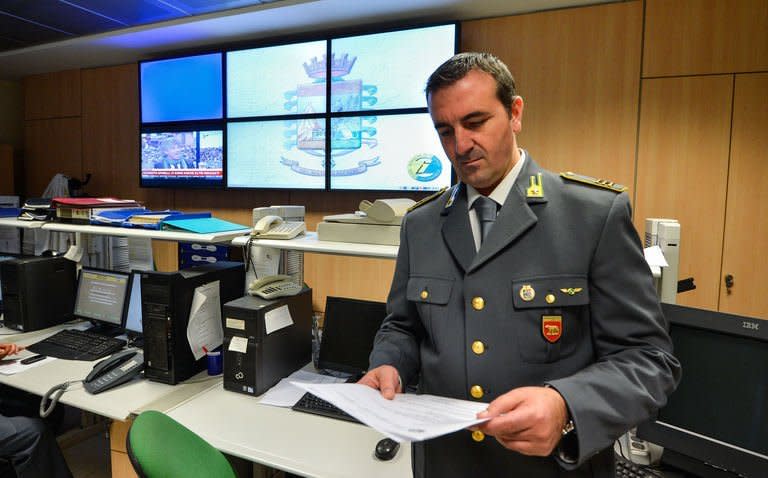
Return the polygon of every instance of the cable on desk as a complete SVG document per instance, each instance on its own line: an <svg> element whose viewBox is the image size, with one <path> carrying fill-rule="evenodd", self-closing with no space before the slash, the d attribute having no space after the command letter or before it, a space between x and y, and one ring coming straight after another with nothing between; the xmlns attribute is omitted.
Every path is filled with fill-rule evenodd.
<svg viewBox="0 0 768 478"><path fill-rule="evenodd" d="M61 395L68 390L71 385L84 382L82 380L72 381L64 382L54 386L45 393L41 400L39 412L41 418L45 418L49 416L57 405ZM46 406L48 399L51 402Z"/></svg>

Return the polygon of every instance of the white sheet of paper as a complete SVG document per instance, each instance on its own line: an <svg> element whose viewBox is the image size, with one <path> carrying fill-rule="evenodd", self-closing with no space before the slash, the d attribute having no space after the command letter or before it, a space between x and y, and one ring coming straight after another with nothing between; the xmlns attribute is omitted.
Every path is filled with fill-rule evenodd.
<svg viewBox="0 0 768 478"><path fill-rule="evenodd" d="M268 335L276 331L294 324L287 305L283 305L283 306L276 308L265 313L264 317L266 334Z"/></svg>
<svg viewBox="0 0 768 478"><path fill-rule="evenodd" d="M57 359L53 357L46 357L45 359L26 365L20 363L20 360L37 354L28 351L24 351L16 355L0 360L0 374L5 375L11 375L22 372L37 367L46 363Z"/></svg>
<svg viewBox="0 0 768 478"><path fill-rule="evenodd" d="M128 252L130 268L133 270L153 270L154 266L152 244L152 240L149 238L127 237L128 245Z"/></svg>
<svg viewBox="0 0 768 478"><path fill-rule="evenodd" d="M289 376L283 379L277 384L268 390L262 397L259 402L261 404L282 407L291 407L304 395L305 390L296 386L290 382L311 383L343 383L345 379L302 370L298 370Z"/></svg>
<svg viewBox="0 0 768 478"><path fill-rule="evenodd" d="M659 267L668 267L668 263L665 258L661 249L658 245L654 245L644 249L644 254L646 261L650 267L656 266Z"/></svg>
<svg viewBox="0 0 768 478"><path fill-rule="evenodd" d="M365 385L348 383L336 384L310 384L294 382L296 385L335 405L367 425L397 441L422 441L463 429L488 420L475 418L477 413L487 408L487 404L430 395L404 394L397 394L393 400L384 399L379 391Z"/></svg>
<svg viewBox="0 0 768 478"><path fill-rule="evenodd" d="M248 339L245 337L235 336L231 338L229 345L228 350L237 352L245 354L247 351Z"/></svg>
<svg viewBox="0 0 768 478"><path fill-rule="evenodd" d="M213 281L196 288L193 297L187 330L187 336L190 347L196 361L205 355L204 347L209 351L213 350L223 344L223 328L221 322L220 294L219 281Z"/></svg>

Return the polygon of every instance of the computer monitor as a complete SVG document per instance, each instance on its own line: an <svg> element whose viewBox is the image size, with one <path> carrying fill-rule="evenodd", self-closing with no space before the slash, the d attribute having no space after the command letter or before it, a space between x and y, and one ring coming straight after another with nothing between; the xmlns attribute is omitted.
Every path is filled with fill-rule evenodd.
<svg viewBox="0 0 768 478"><path fill-rule="evenodd" d="M137 271L131 272L131 284L129 302L124 329L131 335L137 336L141 335L143 331L142 318L141 287L141 273Z"/></svg>
<svg viewBox="0 0 768 478"><path fill-rule="evenodd" d="M669 321L675 356L680 360L683 370L681 382L665 407L661 409L656 420L642 425L637 430L637 437L665 447L661 462L703 477L765 477L768 469L768 322L758 319L662 303L663 312Z"/></svg>
<svg viewBox="0 0 768 478"><path fill-rule="evenodd" d="M361 374L367 370L369 364L368 360L372 349L375 336L383 320L386 316L386 303L327 296L322 336L318 360L318 369L354 375Z"/></svg>
<svg viewBox="0 0 768 478"><path fill-rule="evenodd" d="M92 330L99 333L112 334L119 332L125 321L126 307L130 290L130 273L83 267L80 272L78 281L74 312L75 316L82 319L90 320L94 326Z"/></svg>

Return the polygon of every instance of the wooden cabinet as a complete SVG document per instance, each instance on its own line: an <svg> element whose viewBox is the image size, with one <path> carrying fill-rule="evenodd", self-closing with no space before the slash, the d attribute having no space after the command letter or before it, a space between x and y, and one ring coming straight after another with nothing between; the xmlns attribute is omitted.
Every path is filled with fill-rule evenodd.
<svg viewBox="0 0 768 478"><path fill-rule="evenodd" d="M768 70L768 3L764 0L646 0L645 37L643 56L643 77L650 77L764 71Z"/></svg>
<svg viewBox="0 0 768 478"><path fill-rule="evenodd" d="M668 78L643 80L642 91L637 170L637 196L634 215L636 229L644 231L644 219L648 217L663 217L676 218L681 224L680 259L679 278L694 277L697 289L677 296L680 304L717 310L717 304L725 211L725 195L727 183L732 89L732 75L719 76Z"/></svg>
<svg viewBox="0 0 768 478"><path fill-rule="evenodd" d="M768 248L768 160L766 153L768 146L768 73L761 74L736 75L733 108L733 124L731 138L731 150L728 177L727 204L720 284L720 311L768 319L768 295L765 290L765 278L768 271L768 260L765 252ZM727 288L724 282L726 274L733 276L733 287Z"/></svg>
<svg viewBox="0 0 768 478"><path fill-rule="evenodd" d="M643 81L638 155L637 188L638 197L635 209L635 226L642 231L645 217L671 217L681 221L680 262L680 278L694 277L697 289L678 295L679 304L768 319L768 300L762 281L768 268L763 252L768 245L768 164L765 160L768 138L764 133L768 125L768 74L749 74L648 79ZM734 286L729 289L725 285L725 275L733 276Z"/></svg>

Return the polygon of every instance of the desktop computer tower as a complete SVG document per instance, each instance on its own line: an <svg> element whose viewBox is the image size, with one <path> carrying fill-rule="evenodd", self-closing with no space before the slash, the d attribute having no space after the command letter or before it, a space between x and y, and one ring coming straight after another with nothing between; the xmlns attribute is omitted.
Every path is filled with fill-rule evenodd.
<svg viewBox="0 0 768 478"><path fill-rule="evenodd" d="M223 364L224 376L223 383L224 389L251 395L260 395L281 380L310 362L312 347L312 290L306 286L299 294L268 300L253 296L245 296L224 305L225 318Z"/></svg>
<svg viewBox="0 0 768 478"><path fill-rule="evenodd" d="M188 378L205 368L205 357L196 360L190 348L187 333L190 310L196 288L214 281L219 281L220 291L220 307L225 303L243 295L244 281L244 264L240 262L227 262L224 261L172 272L141 272L142 315L144 342L145 375L149 380L170 384L175 384Z"/></svg>
<svg viewBox="0 0 768 478"><path fill-rule="evenodd" d="M4 322L6 327L25 332L42 329L71 320L73 316L77 282L76 263L62 257L27 257L0 261L0 279L4 309Z"/></svg>

